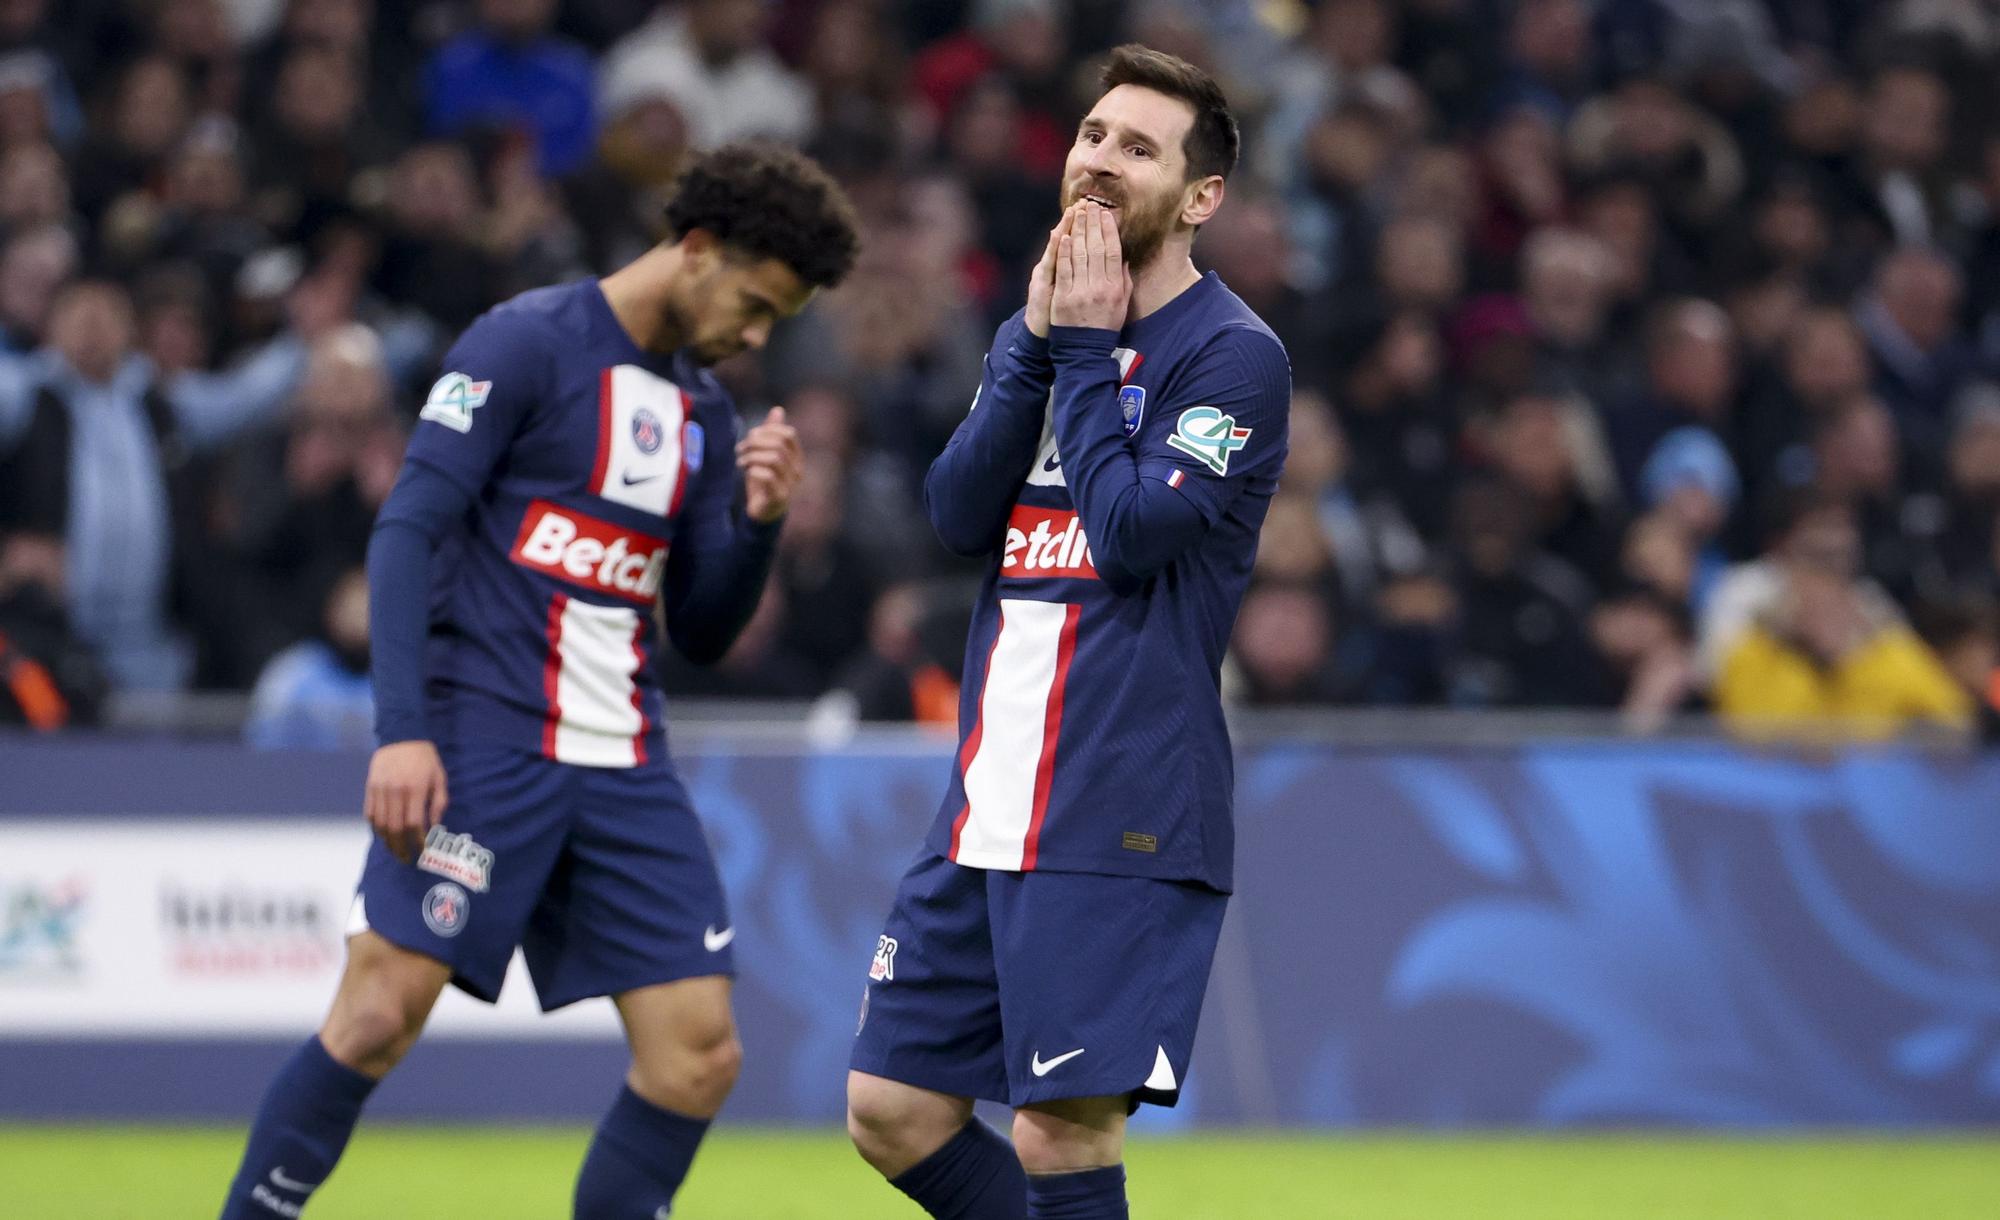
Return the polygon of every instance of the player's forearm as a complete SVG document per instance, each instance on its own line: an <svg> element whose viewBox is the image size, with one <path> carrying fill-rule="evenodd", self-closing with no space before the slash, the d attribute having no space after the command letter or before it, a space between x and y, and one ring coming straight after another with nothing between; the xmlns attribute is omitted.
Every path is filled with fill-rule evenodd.
<svg viewBox="0 0 2000 1220"><path fill-rule="evenodd" d="M1200 513L1181 494L1160 480L1143 477L1123 430L1117 400L1120 375L1112 350L1117 337L1111 332L1076 328L1051 328L1056 373L1052 413L1056 438L1071 499L1083 521L1097 573L1118 593L1132 592L1198 542L1206 527Z"/></svg>
<svg viewBox="0 0 2000 1220"><path fill-rule="evenodd" d="M782 522L759 524L742 518L711 528L695 549L675 555L679 562L671 565L662 601L667 634L677 650L691 662L706 665L718 661L728 652L755 613L770 571Z"/></svg>
<svg viewBox="0 0 2000 1220"><path fill-rule="evenodd" d="M1015 496L1039 450L1052 374L1046 342L1022 330L1017 341L1004 351L988 357L979 393L973 408L929 470L923 487L927 514L941 542L956 554L970 556L985 553L996 545Z"/></svg>
<svg viewBox="0 0 2000 1220"><path fill-rule="evenodd" d="M370 613L370 663L378 744L429 738L423 707L426 671L425 652L429 623L431 557L447 531L464 515L473 500L473 494L436 468L414 458L406 462L396 484L379 513L367 551Z"/></svg>
<svg viewBox="0 0 2000 1220"><path fill-rule="evenodd" d="M367 554L370 612L370 668L375 706L375 727L378 744L428 738L423 709L424 653L428 613L428 571L433 542L411 521L384 519L372 532Z"/></svg>

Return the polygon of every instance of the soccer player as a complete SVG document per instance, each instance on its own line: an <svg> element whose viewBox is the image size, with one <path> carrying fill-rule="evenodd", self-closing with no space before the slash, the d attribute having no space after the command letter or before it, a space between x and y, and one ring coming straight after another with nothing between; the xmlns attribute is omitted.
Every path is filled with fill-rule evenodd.
<svg viewBox="0 0 2000 1220"><path fill-rule="evenodd" d="M574 1215L585 1220L652 1220L666 1214L707 1127L734 1082L740 1055L730 1008L732 924L705 837L667 754L653 658L660 632L697 663L721 657L754 611L803 458L780 409L738 440L734 406L706 366L765 343L773 325L848 272L858 247L853 212L838 187L803 156L771 148L732 145L699 158L682 174L665 215L670 238L609 277L527 292L487 312L461 336L423 407L400 480L379 516L368 559L379 746L369 766L364 812L375 833L352 910L347 965L325 1022L270 1083L222 1214L227 1218L296 1216L333 1168L372 1089L411 1047L447 981L491 1002L517 945L523 949L543 1009L611 995L630 1041L632 1066L589 1150L576 1186Z"/></svg>
<svg viewBox="0 0 2000 1220"><path fill-rule="evenodd" d="M862 1156L934 1216L979 1219L1125 1217L1124 1123L1139 1102L1173 1105L1186 1073L1205 984L1232 880L1232 762L1219 693L1219 669L1286 451L1290 374L1282 344L1218 278L1197 273L1189 254L1197 229L1216 215L1239 148L1238 128L1216 83L1191 64L1140 46L1116 49L1065 165L1062 218L1031 280L1026 308L997 332L972 409L927 475L928 515L948 549L990 559L967 645L956 767L923 851L903 879L871 965L848 1083L849 1130ZM1013 1148L971 1115L976 1097L1013 1106Z"/></svg>

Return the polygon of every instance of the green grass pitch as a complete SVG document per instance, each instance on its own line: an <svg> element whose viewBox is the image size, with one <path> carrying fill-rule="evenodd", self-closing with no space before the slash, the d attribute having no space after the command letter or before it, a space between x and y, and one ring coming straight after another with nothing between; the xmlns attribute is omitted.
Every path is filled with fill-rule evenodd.
<svg viewBox="0 0 2000 1220"><path fill-rule="evenodd" d="M1136 1141L1128 1157L1134 1217L1179 1220L1556 1220L1911 1218L1915 1220L1987 1220L2000 1215L2000 1132L1964 1137L1719 1138L1645 1134L1570 1136L1199 1135ZM573 1174L589 1134L581 1129L443 1128L375 1124L358 1134L340 1168L306 1213L309 1220L563 1220ZM239 1149L240 1133L213 1129L0 1126L0 1216L13 1220L192 1220L212 1216ZM724 1128L706 1143L675 1211L678 1220L922 1220L921 1213L867 1171L837 1132Z"/></svg>

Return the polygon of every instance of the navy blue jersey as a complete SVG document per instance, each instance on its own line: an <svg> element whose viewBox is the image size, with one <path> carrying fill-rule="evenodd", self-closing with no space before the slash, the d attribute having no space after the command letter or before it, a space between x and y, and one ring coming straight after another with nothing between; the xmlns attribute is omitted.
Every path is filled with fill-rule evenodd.
<svg viewBox="0 0 2000 1220"><path fill-rule="evenodd" d="M1252 567L1259 531L1286 455L1290 375L1281 343L1244 303L1212 274L1121 333L1058 327L1038 341L1017 314L997 334L973 408L932 470L926 493L934 524L952 549L992 556L973 618L965 660L957 764L928 842L933 851L960 864L988 869L1077 871L1197 880L1226 891L1231 886L1233 766L1219 692L1219 667Z"/></svg>
<svg viewBox="0 0 2000 1220"><path fill-rule="evenodd" d="M473 500L461 524L442 539L431 572L429 637L424 664L430 720L440 738L506 743L560 761L596 766L636 766L661 749L662 697L654 675L655 601L714 539L728 539L735 509L734 406L712 376L681 356L657 357L638 348L620 325L595 280L527 292L482 315L453 346L422 410L406 461L442 474Z"/></svg>

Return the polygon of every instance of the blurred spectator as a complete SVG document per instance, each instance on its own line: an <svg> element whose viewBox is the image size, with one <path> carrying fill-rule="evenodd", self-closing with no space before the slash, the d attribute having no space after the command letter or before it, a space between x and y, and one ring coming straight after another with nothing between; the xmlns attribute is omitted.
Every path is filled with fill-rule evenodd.
<svg viewBox="0 0 2000 1220"><path fill-rule="evenodd" d="M1938 495L1913 497L1905 516L1915 553L1911 560L1915 595L1927 601L1945 603L1972 597L2000 596L2000 456L2000 387L1982 382L1969 387L1955 410L1955 423L1945 462L1945 484Z"/></svg>
<svg viewBox="0 0 2000 1220"><path fill-rule="evenodd" d="M91 650L73 634L63 607L66 566L63 542L55 535L38 532L7 532L14 523L0 510L0 727L22 726L44 732L94 723L108 683Z"/></svg>
<svg viewBox="0 0 2000 1220"><path fill-rule="evenodd" d="M823 689L846 659L857 654L867 637L868 620L853 610L870 605L879 591L879 580L864 555L842 535L843 508L841 471L835 461L825 454L808 457L805 474L793 495L771 580L782 592L784 615L777 637L783 651L812 668L815 689Z"/></svg>
<svg viewBox="0 0 2000 1220"><path fill-rule="evenodd" d="M476 0L477 26L440 47L425 73L428 129L435 135L453 135L481 125L533 135L539 172L554 178L578 169L594 148L596 129L592 62L581 47L550 35L557 0Z"/></svg>
<svg viewBox="0 0 2000 1220"><path fill-rule="evenodd" d="M1336 663L1336 628L1328 601L1311 587L1282 583L1259 583L1248 591L1236 625L1230 652L1241 683L1241 701L1251 706L1293 705L1326 706L1354 702L1355 693Z"/></svg>
<svg viewBox="0 0 2000 1220"><path fill-rule="evenodd" d="M1685 581L1651 582L1659 591L1680 595L1683 607L1699 616L1727 565L1722 536L1740 495L1740 482L1728 450L1707 430L1689 425L1668 434L1653 451L1641 473L1641 504L1677 535L1690 554Z"/></svg>
<svg viewBox="0 0 2000 1220"><path fill-rule="evenodd" d="M1990 600L1958 601L1929 606L1919 620L1924 636L1951 677L1975 709L1978 739L1989 749L2000 744L2000 623Z"/></svg>
<svg viewBox="0 0 2000 1220"><path fill-rule="evenodd" d="M278 73L268 111L260 109L249 127L253 184L260 213L279 233L309 241L322 226L352 207L351 188L356 176L385 162L391 154L391 138L375 128L367 112L360 65L346 54L307 43L289 50Z"/></svg>
<svg viewBox="0 0 2000 1220"><path fill-rule="evenodd" d="M1445 687L1454 705L1482 707L1539 706L1585 706L1595 702L1599 692L1585 622L1591 599L1590 585L1572 566L1534 547L1534 507L1523 493L1504 482L1477 480L1462 487L1453 502L1454 597L1456 604L1455 645L1446 659Z"/></svg>
<svg viewBox="0 0 2000 1220"><path fill-rule="evenodd" d="M837 689L851 699L854 715L864 721L906 721L949 726L957 725L960 689L958 669L963 648L964 626L954 620L939 631L939 619L956 619L941 613L934 591L917 584L897 584L886 588L870 610L866 650L847 666L837 681Z"/></svg>
<svg viewBox="0 0 2000 1220"><path fill-rule="evenodd" d="M1699 630L1698 659L1705 681L1714 678L1741 638L1759 621L1774 621L1786 599L1790 582L1800 572L1827 574L1852 585L1864 619L1881 622L1900 621L1901 614L1886 592L1862 576L1863 542L1852 505L1810 486L1787 493L1777 500L1767 547L1758 559L1735 566L1725 573L1706 603Z"/></svg>
<svg viewBox="0 0 2000 1220"><path fill-rule="evenodd" d="M1636 374L1637 357L1621 350L1611 329L1614 280L1613 255L1599 239L1575 230L1550 227L1535 231L1522 248L1520 274L1524 304L1536 335L1538 361L1548 382L1602 407L1629 393Z"/></svg>
<svg viewBox="0 0 2000 1220"><path fill-rule="evenodd" d="M1651 733L1663 728L1675 714L1693 709L1696 702L1696 677L1688 618L1683 607L1652 591L1637 588L1602 600L1593 610L1588 627L1604 684L1603 703L1617 708L1623 727L1634 733Z"/></svg>
<svg viewBox="0 0 2000 1220"><path fill-rule="evenodd" d="M239 597L246 605L239 630L232 633L231 670L250 673L278 648L315 630L332 587L347 570L362 563L376 514L394 483L402 458L404 432L394 413L381 342L364 326L350 323L315 342L291 408L287 435L255 438L238 454L227 500L228 542L246 569Z"/></svg>
<svg viewBox="0 0 2000 1220"><path fill-rule="evenodd" d="M985 84L999 85L1018 108L1019 116L1012 129L1012 142L997 151L1031 177L1046 178L1059 174L1078 120L1065 76L1068 41L1064 7L1050 0L973 0L974 20L970 29L941 40L919 53L911 64L912 84L937 121L949 123Z"/></svg>
<svg viewBox="0 0 2000 1220"><path fill-rule="evenodd" d="M77 155L72 176L79 210L89 223L99 223L112 202L130 189L158 190L174 146L184 136L192 118L186 81L176 63L162 56L149 56L131 63L120 80L108 133L89 140Z"/></svg>
<svg viewBox="0 0 2000 1220"><path fill-rule="evenodd" d="M1585 454L1595 446L1595 420L1588 411L1548 395L1530 394L1514 397L1493 417L1482 435L1489 463L1515 493L1528 514L1527 526L1532 546L1564 562L1594 584L1605 581L1615 564L1622 524L1616 509L1616 492L1606 472L1592 478Z"/></svg>
<svg viewBox="0 0 2000 1220"><path fill-rule="evenodd" d="M363 750L373 745L373 699L369 670L369 626L366 571L357 567L346 570L326 594L321 621L312 637L296 643L272 658L255 681L245 736L247 743L261 749Z"/></svg>
<svg viewBox="0 0 2000 1220"><path fill-rule="evenodd" d="M192 676L193 654L172 623L176 586L193 580L203 491L193 459L280 406L302 362L297 340L281 339L230 375L185 373L159 381L148 361L134 352L135 326L130 298L120 287L100 281L82 281L57 296L49 324L49 373L36 398L30 421L1 483L16 502L15 518L27 528L65 538L68 602L75 631L100 654L115 683L122 688L175 689ZM183 587L177 603L183 607L200 596Z"/></svg>
<svg viewBox="0 0 2000 1220"><path fill-rule="evenodd" d="M1900 619L1884 613L1855 583L1821 567L1799 566L1789 573L1780 597L1753 621L1722 658L1715 689L1715 709L1731 726L1744 733L1831 732L1849 736L1886 736L1919 721L1958 729L1971 724L1973 703L1930 650Z"/></svg>
<svg viewBox="0 0 2000 1220"><path fill-rule="evenodd" d="M1880 263L1870 290L1857 306L1856 319L1867 340L1875 367L1875 389L1894 415L1915 459L1933 465L1941 454L1948 404L1973 371L1973 351L1959 332L1958 316L1963 282L1958 270L1939 253L1919 247L1902 247L1890 253Z"/></svg>
<svg viewBox="0 0 2000 1220"><path fill-rule="evenodd" d="M1623 488L1636 492L1643 463L1667 434L1684 426L1701 426L1725 440L1734 436L1739 381L1732 328L1727 314L1711 301L1690 298L1663 306L1649 323L1646 346L1647 385L1641 393L1613 407L1606 415L1608 440Z"/></svg>
<svg viewBox="0 0 2000 1220"><path fill-rule="evenodd" d="M602 113L613 116L643 98L662 97L671 102L687 122L694 147L707 148L741 138L759 136L801 143L810 133L813 117L811 93L764 43L769 10L763 0L689 0L679 4L660 4L653 18L612 47L599 66L598 103Z"/></svg>

